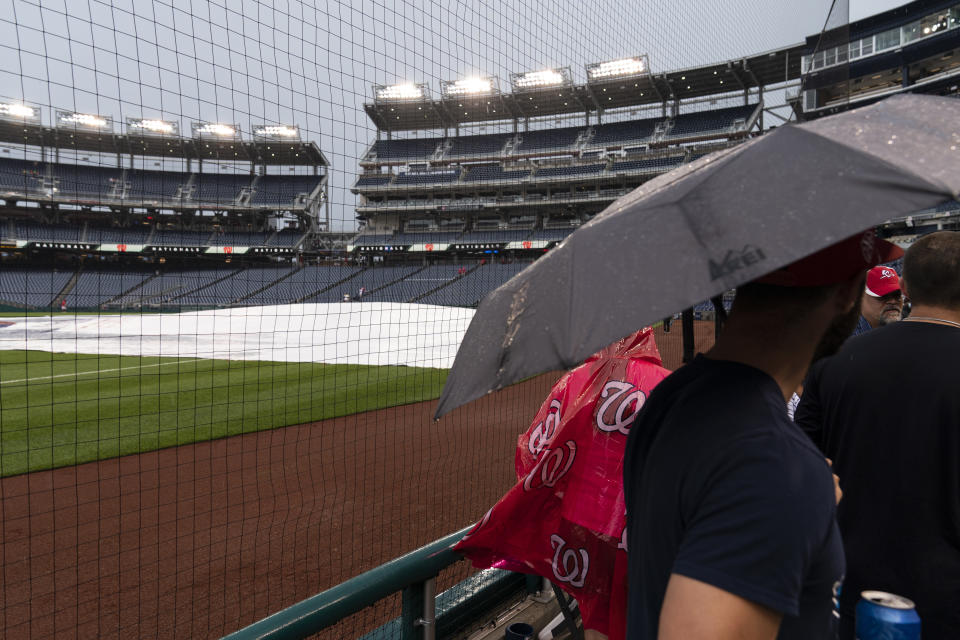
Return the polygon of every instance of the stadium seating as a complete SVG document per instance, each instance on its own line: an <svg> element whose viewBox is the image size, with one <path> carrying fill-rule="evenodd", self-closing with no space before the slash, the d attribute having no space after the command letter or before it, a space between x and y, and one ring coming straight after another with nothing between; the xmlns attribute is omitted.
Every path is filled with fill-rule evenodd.
<svg viewBox="0 0 960 640"><path fill-rule="evenodd" d="M4 158L0 158L0 191L31 192L40 188L40 178L45 174L45 164L37 162Z"/></svg>
<svg viewBox="0 0 960 640"><path fill-rule="evenodd" d="M213 204L234 205L242 189L249 186L254 178L248 174L237 175L233 174L213 174L197 173L194 177L192 200L207 204Z"/></svg>
<svg viewBox="0 0 960 640"><path fill-rule="evenodd" d="M458 274L458 266L446 264L430 266L409 275L398 282L364 296L364 300L383 302L410 302L420 296L457 278Z"/></svg>
<svg viewBox="0 0 960 640"><path fill-rule="evenodd" d="M476 230L464 234L457 242L462 244L485 243L503 243L528 239L531 234L531 230L500 230L482 231Z"/></svg>
<svg viewBox="0 0 960 640"><path fill-rule="evenodd" d="M361 174L355 184L355 187L372 187L388 185L394 178L394 174L387 174L378 173L374 174Z"/></svg>
<svg viewBox="0 0 960 640"><path fill-rule="evenodd" d="M0 272L0 303L4 303L34 307L49 307L54 299L64 288L73 275L70 271L62 272L4 267Z"/></svg>
<svg viewBox="0 0 960 640"><path fill-rule="evenodd" d="M465 182L489 181L500 181L504 180L517 181L530 176L530 170L511 170L507 171L499 164L470 165L464 179Z"/></svg>
<svg viewBox="0 0 960 640"><path fill-rule="evenodd" d="M219 231L214 233L209 240L209 244L215 246L264 246L267 238L271 235L270 232L227 232Z"/></svg>
<svg viewBox="0 0 960 640"><path fill-rule="evenodd" d="M255 190L249 204L263 206L274 205L284 207L291 206L299 194L311 194L319 185L322 178L318 176L311 176L297 175L291 176L265 175L258 178L253 186Z"/></svg>
<svg viewBox="0 0 960 640"><path fill-rule="evenodd" d="M169 230L164 230L158 229L154 234L151 240L151 245L166 246L207 246L209 240L213 234L209 231Z"/></svg>
<svg viewBox="0 0 960 640"><path fill-rule="evenodd" d="M368 160L384 161L395 160L428 160L433 154L440 143L440 139L433 138L429 139L387 140L376 140L367 155Z"/></svg>
<svg viewBox="0 0 960 640"><path fill-rule="evenodd" d="M271 236L267 242L267 246L286 247L293 247L303 237L305 232L301 230L289 229L284 229Z"/></svg>
<svg viewBox="0 0 960 640"><path fill-rule="evenodd" d="M122 170L117 168L65 164L59 163L49 163L56 188L55 194L59 197L85 199L102 200L115 195L122 176Z"/></svg>
<svg viewBox="0 0 960 640"><path fill-rule="evenodd" d="M290 272L294 267L289 265L270 267L253 267L237 271L225 279L217 281L198 290L175 297L171 300L174 304L206 306L227 305L253 293L263 287L269 285Z"/></svg>
<svg viewBox="0 0 960 640"><path fill-rule="evenodd" d="M98 244L103 243L111 243L142 244L146 243L151 231L150 227L146 225L139 225L127 228L114 228L88 227L85 237L85 241Z"/></svg>
<svg viewBox="0 0 960 640"><path fill-rule="evenodd" d="M531 263L524 262L508 264L487 264L476 268L472 265L465 265L468 270L464 276L451 282L447 286L424 297L419 302L423 304L473 307L491 291L507 281Z"/></svg>
<svg viewBox="0 0 960 640"><path fill-rule="evenodd" d="M655 118L651 119L637 120L622 122L601 124L594 127L594 134L588 146L609 146L629 144L641 144L652 140L656 125L661 119Z"/></svg>
<svg viewBox="0 0 960 640"><path fill-rule="evenodd" d="M621 172L664 171L671 169L681 164L683 160L683 156L671 156L667 157L648 158L615 162L611 166L610 171L617 173Z"/></svg>
<svg viewBox="0 0 960 640"><path fill-rule="evenodd" d="M25 222L19 221L15 223L15 237L22 240L35 241L66 242L80 242L83 229L80 225L71 226L49 225L39 223Z"/></svg>
<svg viewBox="0 0 960 640"><path fill-rule="evenodd" d="M76 283L65 298L69 309L83 309L96 308L126 291L139 285L152 274L145 272L108 272L84 271L79 276Z"/></svg>
<svg viewBox="0 0 960 640"><path fill-rule="evenodd" d="M360 271L356 276L338 286L334 287L328 291L322 292L304 302L339 302L343 300L345 294L349 295L351 299L357 300L361 287L366 293L362 300L397 301L387 299L383 296L375 296L376 290L394 281L409 276L420 268L413 266L378 266Z"/></svg>
<svg viewBox="0 0 960 640"><path fill-rule="evenodd" d="M534 233L528 239L538 241L560 241L567 237L575 229L571 228L566 229L546 229L534 231Z"/></svg>
<svg viewBox="0 0 960 640"><path fill-rule="evenodd" d="M455 158L477 156L488 156L501 154L508 141L515 136L511 134L497 134L462 136L449 138L450 145L444 154L444 158Z"/></svg>
<svg viewBox="0 0 960 640"><path fill-rule="evenodd" d="M244 305L266 305L291 303L348 278L361 271L360 267L351 266L323 265L312 265L303 267L290 276L259 292L252 296L240 302Z"/></svg>
<svg viewBox="0 0 960 640"><path fill-rule="evenodd" d="M127 293L112 303L120 306L157 305L171 304L172 300L179 296L206 286L216 280L227 276L237 270L223 269L209 269L205 270L189 270L164 273L145 280L141 286L131 290L131 286L123 289Z"/></svg>
<svg viewBox="0 0 960 640"><path fill-rule="evenodd" d="M538 179L552 177L566 177L582 175L595 175L605 170L607 164L603 164L581 165L575 166L553 167L538 168L534 175L534 179Z"/></svg>
<svg viewBox="0 0 960 640"><path fill-rule="evenodd" d="M572 147L579 137L584 131L584 127L567 127L559 128L520 132L519 137L520 141L515 149L515 153L524 153L540 151L561 150Z"/></svg>
<svg viewBox="0 0 960 640"><path fill-rule="evenodd" d="M135 170L127 170L125 174L126 190L126 200L136 200L157 201L172 200L177 197L181 186L189 182L191 174L178 172Z"/></svg>
<svg viewBox="0 0 960 640"><path fill-rule="evenodd" d="M460 172L459 168L455 170L424 172L415 172L399 173L394 184L399 185L421 185L450 183L460 180Z"/></svg>
<svg viewBox="0 0 960 640"><path fill-rule="evenodd" d="M665 139L669 140L720 135L729 133L736 122L740 120L747 120L757 108L757 104L741 106L683 114L677 116L672 127L666 134Z"/></svg>

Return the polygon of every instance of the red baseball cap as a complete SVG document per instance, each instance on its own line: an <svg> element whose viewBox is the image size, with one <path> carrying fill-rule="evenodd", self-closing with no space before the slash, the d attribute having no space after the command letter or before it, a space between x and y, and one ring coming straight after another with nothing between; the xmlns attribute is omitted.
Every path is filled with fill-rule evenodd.
<svg viewBox="0 0 960 640"><path fill-rule="evenodd" d="M904 252L898 246L877 237L874 229L868 229L757 279L758 283L795 287L814 286L823 286L847 280L855 275L879 264L893 261L903 256ZM899 288L899 280L895 288Z"/></svg>
<svg viewBox="0 0 960 640"><path fill-rule="evenodd" d="M895 270L889 267L883 266L877 266L868 271L866 282L865 293L870 296L879 298L900 290L899 278Z"/></svg>

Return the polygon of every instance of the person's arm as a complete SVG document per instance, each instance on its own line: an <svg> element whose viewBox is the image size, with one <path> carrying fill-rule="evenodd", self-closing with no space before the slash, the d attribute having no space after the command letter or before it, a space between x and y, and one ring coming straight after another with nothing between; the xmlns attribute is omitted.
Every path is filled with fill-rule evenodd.
<svg viewBox="0 0 960 640"><path fill-rule="evenodd" d="M773 640L777 635L782 617L780 613L714 586L679 574L672 574L669 580L661 610L658 635L658 640Z"/></svg>
<svg viewBox="0 0 960 640"><path fill-rule="evenodd" d="M811 368L804 382L804 389L794 415L794 421L810 438L820 450L824 450L823 414L820 395L820 378L822 370L826 363L826 358L814 364Z"/></svg>

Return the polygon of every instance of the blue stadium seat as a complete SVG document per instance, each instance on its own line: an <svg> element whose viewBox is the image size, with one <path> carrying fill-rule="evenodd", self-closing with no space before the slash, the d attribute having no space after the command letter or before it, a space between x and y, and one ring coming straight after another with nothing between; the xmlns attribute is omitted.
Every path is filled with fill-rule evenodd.
<svg viewBox="0 0 960 640"><path fill-rule="evenodd" d="M534 175L535 179L554 177L562 177L582 175L593 175L605 171L606 164L594 164L592 165L586 165L559 167L550 167L538 169Z"/></svg>
<svg viewBox="0 0 960 640"><path fill-rule="evenodd" d="M465 182L491 181L499 181L504 180L517 181L530 176L530 170L515 170L505 171L500 164L485 164L470 166L464 179Z"/></svg>
<svg viewBox="0 0 960 640"><path fill-rule="evenodd" d="M321 180L321 176L311 176L295 175L291 176L265 175L258 178L254 187L255 191L250 201L252 205L266 206L270 205L283 206L291 206L299 194L311 194L319 185Z"/></svg>
<svg viewBox="0 0 960 640"><path fill-rule="evenodd" d="M429 139L387 140L376 140L367 155L369 160L385 161L392 160L427 160L433 155L441 141L438 137Z"/></svg>
<svg viewBox="0 0 960 640"><path fill-rule="evenodd" d="M580 135L584 131L584 127L565 127L567 128L548 129L532 131L527 131L519 133L520 142L514 150L514 153L524 153L537 151L560 150L572 147Z"/></svg>

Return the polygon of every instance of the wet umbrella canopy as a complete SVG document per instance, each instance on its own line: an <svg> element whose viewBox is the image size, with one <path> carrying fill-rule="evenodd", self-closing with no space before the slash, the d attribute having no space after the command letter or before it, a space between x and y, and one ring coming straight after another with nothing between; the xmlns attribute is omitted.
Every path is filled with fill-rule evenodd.
<svg viewBox="0 0 960 640"><path fill-rule="evenodd" d="M619 200L573 233L563 243L483 299L463 340L439 403L437 417L490 391L546 371L571 368L599 349L661 318L747 282L887 220L932 207L957 196L960 189L960 99L902 94L874 105L803 124L782 127L733 148L707 156L648 182Z"/></svg>

